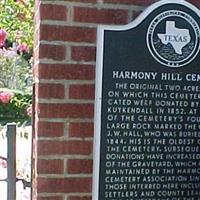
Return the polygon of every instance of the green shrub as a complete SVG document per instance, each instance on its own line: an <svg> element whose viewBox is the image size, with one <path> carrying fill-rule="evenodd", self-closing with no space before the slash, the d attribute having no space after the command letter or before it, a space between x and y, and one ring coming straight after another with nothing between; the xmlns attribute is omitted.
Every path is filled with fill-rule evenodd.
<svg viewBox="0 0 200 200"><path fill-rule="evenodd" d="M0 93L0 123L2 124L5 122L3 121L10 122L22 122L28 120L30 121L31 115L31 111L32 97L30 94L26 94L18 91L9 90L8 89L4 90L1 90Z"/></svg>

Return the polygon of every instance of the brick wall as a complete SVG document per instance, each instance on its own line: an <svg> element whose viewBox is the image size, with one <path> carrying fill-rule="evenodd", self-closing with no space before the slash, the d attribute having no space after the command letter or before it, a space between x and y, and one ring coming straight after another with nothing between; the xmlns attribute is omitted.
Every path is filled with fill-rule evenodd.
<svg viewBox="0 0 200 200"><path fill-rule="evenodd" d="M96 28L98 24L127 24L141 12L145 7L153 2L153 0L36 0L35 13L36 11L35 42L35 65L34 69L35 81L35 90L34 149L33 200L91 200L92 172L92 150L93 128L94 100L95 57L96 45ZM200 0L189 0L200 7Z"/></svg>

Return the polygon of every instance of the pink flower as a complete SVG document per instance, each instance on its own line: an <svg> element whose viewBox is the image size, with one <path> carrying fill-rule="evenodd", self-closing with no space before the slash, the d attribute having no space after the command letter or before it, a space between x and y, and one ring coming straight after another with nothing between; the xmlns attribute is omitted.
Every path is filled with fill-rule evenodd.
<svg viewBox="0 0 200 200"><path fill-rule="evenodd" d="M29 117L33 116L32 115L32 106L31 104L28 108L27 106L26 112Z"/></svg>
<svg viewBox="0 0 200 200"><path fill-rule="evenodd" d="M8 92L4 91L2 92L0 92L0 102L5 103L5 104L9 103L10 100L12 96L12 94Z"/></svg>
<svg viewBox="0 0 200 200"><path fill-rule="evenodd" d="M3 46L5 43L7 33L2 29L0 29L0 46Z"/></svg>
<svg viewBox="0 0 200 200"><path fill-rule="evenodd" d="M28 50L29 50L27 45L25 44L19 44L17 47L17 51L21 52L19 53L28 52Z"/></svg>

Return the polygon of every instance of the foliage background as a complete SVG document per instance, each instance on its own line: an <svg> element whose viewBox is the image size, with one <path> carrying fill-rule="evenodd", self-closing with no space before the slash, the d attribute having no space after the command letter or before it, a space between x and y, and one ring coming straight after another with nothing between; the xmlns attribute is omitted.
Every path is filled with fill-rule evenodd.
<svg viewBox="0 0 200 200"><path fill-rule="evenodd" d="M28 109L30 108L32 101L32 97L30 94L24 93L20 91L10 90L8 89L3 91L11 94L11 96L8 102L6 103L4 103L0 102L0 124L3 125L9 122L15 122L20 124L21 123L27 121L29 121L31 116L29 114Z"/></svg>
<svg viewBox="0 0 200 200"><path fill-rule="evenodd" d="M33 27L34 29L33 22L33 18L34 0L0 0L0 28L5 30L8 34L9 32L8 38L9 42L26 43L31 51L32 51L33 47Z"/></svg>
<svg viewBox="0 0 200 200"><path fill-rule="evenodd" d="M32 68L33 38L33 31L34 27L33 23L34 9L34 0L0 0L0 30L6 31L6 38L4 46L0 46L0 92L5 91L12 93L12 97L8 103L4 103L0 102L0 124L4 123L11 120L17 122L24 120L30 119L30 116L27 115L27 108L30 108L31 104L32 96L31 92L32 86L32 78L31 80L32 71L31 66ZM16 47L22 45L28 48L20 52ZM9 56L5 55L9 53Z"/></svg>
<svg viewBox="0 0 200 200"><path fill-rule="evenodd" d="M17 159L16 161L17 179L22 179L27 181L31 181L31 147L32 141L30 120L31 113L30 111L32 98L31 83L28 85L26 81L32 73L31 66L32 68L33 38L33 20L34 0L0 0L0 38L2 43L3 35L6 31L6 38L5 42L0 44L0 147L0 155L6 158L7 153L6 151L7 147L6 134L6 128L5 124L9 122L16 122L17 124ZM25 190L24 186L21 181L17 181L17 199L20 200L30 199L30 188ZM0 182L0 200L3 198L7 191L6 187L2 187L5 182ZM0 160L0 175L6 178L6 170L7 166L2 166L1 159ZM5 82L13 82L14 84L3 84ZM16 48L20 46L20 49Z"/></svg>

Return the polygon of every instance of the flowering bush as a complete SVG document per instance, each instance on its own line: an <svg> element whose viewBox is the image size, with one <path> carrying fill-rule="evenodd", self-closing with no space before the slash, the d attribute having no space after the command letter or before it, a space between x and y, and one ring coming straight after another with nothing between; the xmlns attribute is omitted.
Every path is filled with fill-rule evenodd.
<svg viewBox="0 0 200 200"><path fill-rule="evenodd" d="M4 87L12 89L17 89L23 91L29 89L26 85L30 86L32 81L32 72L31 68L32 64L33 35L33 8L34 0L0 0L0 62L0 88Z"/></svg>
<svg viewBox="0 0 200 200"><path fill-rule="evenodd" d="M6 44L9 46L11 42L15 42L19 44L25 44L29 46L29 49L32 49L33 45L33 22L34 0L0 0L0 28L4 30L5 32L9 33L8 37L6 39ZM1 31L0 34L1 36Z"/></svg>
<svg viewBox="0 0 200 200"><path fill-rule="evenodd" d="M32 104L31 106L32 98L31 92L32 78L32 72L31 68L32 64L33 34L33 12L34 8L33 5L35 0L0 0L0 73L0 135L6 135L6 128L5 124L9 122L17 122L17 151L16 149L17 156L16 165L17 175L17 180L20 178L30 181L31 173L31 130L30 121L32 113ZM17 199L30 199L30 190L26 191L18 187L19 181L17 183ZM0 145L4 155L6 156L7 143L5 141L6 137L2 137L4 141L0 139ZM0 171L0 179L6 177L6 171L1 168ZM5 189L1 187L0 198L1 200L4 193L4 190L6 195L6 187ZM0 160L0 166L6 167L6 163ZM27 136L22 138L21 136ZM26 144L24 147L24 141ZM25 196L26 194L26 198L22 198ZM2 134L2 129L4 133ZM29 129L25 128L29 127Z"/></svg>
<svg viewBox="0 0 200 200"><path fill-rule="evenodd" d="M0 91L0 121L1 125L4 121L9 122L7 121L12 121L16 122L20 120L24 121L30 119L32 112L31 106L32 98L30 94L27 94L16 91L7 90L5 91Z"/></svg>
<svg viewBox="0 0 200 200"><path fill-rule="evenodd" d="M1 70L0 77L0 87L6 87L11 89L26 90L27 90L27 86L30 86L32 82L32 74L31 65L32 65L31 61L28 61L23 58L23 54L17 52L21 51L21 47L20 46L17 51L17 46L12 48L0 48L0 72Z"/></svg>

